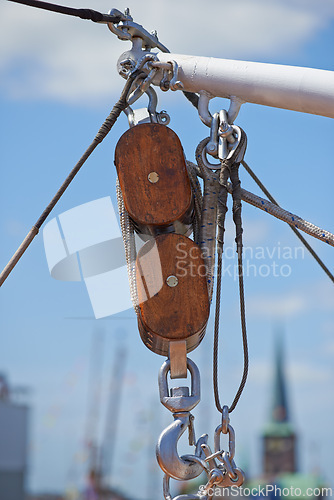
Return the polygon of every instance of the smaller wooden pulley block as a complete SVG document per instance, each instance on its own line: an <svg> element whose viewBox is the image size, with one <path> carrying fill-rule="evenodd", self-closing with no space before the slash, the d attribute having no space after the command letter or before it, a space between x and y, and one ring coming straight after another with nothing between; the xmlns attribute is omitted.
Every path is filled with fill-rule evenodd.
<svg viewBox="0 0 334 500"><path fill-rule="evenodd" d="M146 346L157 354L168 355L169 343L176 341L185 341L188 352L196 348L204 336L209 314L209 301L206 276L206 269L199 246L183 235L173 233L160 235L144 244L138 253L136 264L136 272L137 288L140 311L138 321L141 337Z"/></svg>
<svg viewBox="0 0 334 500"><path fill-rule="evenodd" d="M176 232L184 234L189 230L193 215L193 198L182 146L178 137L173 131L164 125L159 124L145 123L131 128L121 136L115 151L115 162L125 206L139 233L154 234L165 232Z"/></svg>

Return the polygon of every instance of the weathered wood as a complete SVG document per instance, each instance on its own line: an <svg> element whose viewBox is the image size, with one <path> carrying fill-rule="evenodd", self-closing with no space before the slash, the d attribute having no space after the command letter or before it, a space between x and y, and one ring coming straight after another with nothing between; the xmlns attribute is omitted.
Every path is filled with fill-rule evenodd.
<svg viewBox="0 0 334 500"><path fill-rule="evenodd" d="M116 147L115 154L115 163L126 210L137 225L141 231L154 234L175 224L180 226L180 222L189 226L191 222L193 207L191 187L186 167L182 146L178 137L172 130L163 125L146 123L139 125L130 129L122 135ZM175 229L170 227L169 231Z"/></svg>
<svg viewBox="0 0 334 500"><path fill-rule="evenodd" d="M137 287L140 310L139 321L139 329L142 339L148 348L159 354L168 355L169 341L186 341L188 352L196 347L203 338L209 315L209 302L206 278L206 269L199 246L187 237L173 233L158 236L145 244L138 253L136 264Z"/></svg>

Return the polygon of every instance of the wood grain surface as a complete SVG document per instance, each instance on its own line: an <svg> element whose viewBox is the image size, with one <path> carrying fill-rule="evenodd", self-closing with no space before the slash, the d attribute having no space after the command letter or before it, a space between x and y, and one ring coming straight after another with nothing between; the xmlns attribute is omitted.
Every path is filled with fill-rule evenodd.
<svg viewBox="0 0 334 500"><path fill-rule="evenodd" d="M145 344L152 350L161 354L168 354L168 340L187 340L188 351L196 347L203 336L209 315L209 303L206 276L206 269L200 249L193 241L182 235L172 233L159 236L145 244L138 253L136 264L136 271L138 295L140 306L140 331ZM175 276L178 282L176 286L169 287L166 279L171 276Z"/></svg>
<svg viewBox="0 0 334 500"><path fill-rule="evenodd" d="M132 219L140 225L157 226L167 226L172 224L176 221L181 221L188 225L192 210L192 196L190 183L187 172L182 146L178 137L172 130L163 125L147 123L138 125L130 129L122 135L116 147L115 154L115 162L126 209ZM158 181L153 183L149 181L149 175L153 172L153 180L158 173Z"/></svg>

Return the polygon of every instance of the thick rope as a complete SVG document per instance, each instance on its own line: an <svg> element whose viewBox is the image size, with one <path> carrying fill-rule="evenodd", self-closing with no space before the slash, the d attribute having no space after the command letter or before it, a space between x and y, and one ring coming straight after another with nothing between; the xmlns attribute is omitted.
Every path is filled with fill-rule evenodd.
<svg viewBox="0 0 334 500"><path fill-rule="evenodd" d="M34 7L49 11L63 14L78 17L85 20L90 20L94 22L101 23L118 23L122 20L127 19L122 15L117 15L103 14L94 10L90 9L80 9L63 6L49 3L38 0L7 0L12 2Z"/></svg>
<svg viewBox="0 0 334 500"><path fill-rule="evenodd" d="M214 276L215 263L216 241L217 217L217 204L219 189L219 174L206 168L203 162L201 152L204 146L208 141L208 137L199 143L196 150L196 158L201 175L204 181L203 199L202 214L199 235L199 246L201 247L207 271L207 280L209 296L211 302L213 292Z"/></svg>
<svg viewBox="0 0 334 500"><path fill-rule="evenodd" d="M191 185L193 195L194 203L194 208L193 231L193 238L195 243L199 245L200 232L200 228L202 212L203 204L203 197L200 184L198 180L197 173L195 168L192 167L195 165L190 162L186 161L187 169Z"/></svg>
<svg viewBox="0 0 334 500"><path fill-rule="evenodd" d="M120 223L126 258L128 276L131 300L135 311L138 316L139 313L139 304L136 280L136 256L137 256L135 240L134 227L133 223L125 207L122 193L118 179L117 178L116 186L117 200L120 219Z"/></svg>
<svg viewBox="0 0 334 500"><path fill-rule="evenodd" d="M198 109L199 97L196 93L185 91L183 91L183 94L196 109Z"/></svg>
<svg viewBox="0 0 334 500"><path fill-rule="evenodd" d="M243 189L242 190L242 200L266 212L296 228L334 247L334 234L322 229L307 221L306 221L297 215L287 211L271 202ZM228 186L229 191L232 189Z"/></svg>
<svg viewBox="0 0 334 500"><path fill-rule="evenodd" d="M130 89L134 81L139 75L141 71L136 71L131 74L124 87L119 100L114 106L109 115L103 123L93 141L72 170L48 205L30 231L20 246L1 273L0 276L0 287L14 268L35 237L38 233L42 225L63 194L88 158L99 144L100 144L112 128L122 111L128 106L127 101L127 97Z"/></svg>
<svg viewBox="0 0 334 500"><path fill-rule="evenodd" d="M320 228L312 223L306 221L297 215L292 213L273 203L241 188L241 199L246 202L289 224L291 227L296 228L334 247L334 234ZM227 187L229 192L232 192L232 187L228 182ZM202 177L202 173L196 173Z"/></svg>
<svg viewBox="0 0 334 500"><path fill-rule="evenodd" d="M311 254L320 266L331 280L334 283L334 276L320 258L311 246L307 241L294 226L290 225L290 227L295 234L302 243ZM253 179L263 192L273 204L279 206L278 202L275 199L263 184L246 162L242 160L242 164L248 173Z"/></svg>

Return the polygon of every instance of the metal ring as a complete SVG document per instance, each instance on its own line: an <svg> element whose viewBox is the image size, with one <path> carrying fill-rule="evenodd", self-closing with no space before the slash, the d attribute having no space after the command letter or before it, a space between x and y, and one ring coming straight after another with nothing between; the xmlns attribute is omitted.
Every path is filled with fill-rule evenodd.
<svg viewBox="0 0 334 500"><path fill-rule="evenodd" d="M177 397L169 396L169 391L168 386L167 375L170 370L170 360L168 359L164 362L160 369L158 379L160 398L161 403L173 413L183 411L190 411L200 402L200 376L198 368L194 362L191 359L187 358L187 367L191 375L191 393L189 396Z"/></svg>
<svg viewBox="0 0 334 500"><path fill-rule="evenodd" d="M228 424L229 446L229 452L228 450L230 462L234 459L235 451L235 433L233 427L229 424ZM220 425L216 428L214 438L214 444L215 452L217 452L221 450L220 441L220 433L222 433L222 425ZM218 460L223 463L223 458L218 455L217 456Z"/></svg>
<svg viewBox="0 0 334 500"><path fill-rule="evenodd" d="M228 426L230 421L229 416L229 409L227 405L224 405L222 411L222 432L223 434L227 434L228 430Z"/></svg>

